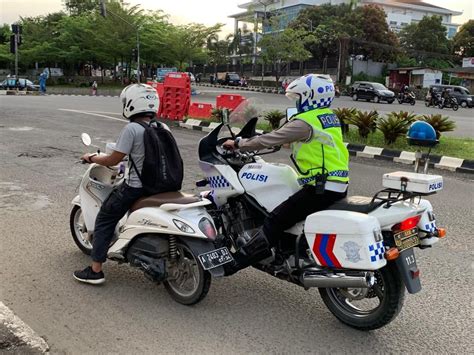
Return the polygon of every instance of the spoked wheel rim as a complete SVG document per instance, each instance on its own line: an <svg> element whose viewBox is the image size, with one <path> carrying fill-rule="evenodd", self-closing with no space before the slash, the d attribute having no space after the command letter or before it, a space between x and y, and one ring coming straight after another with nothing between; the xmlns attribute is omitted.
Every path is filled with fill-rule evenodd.
<svg viewBox="0 0 474 355"><path fill-rule="evenodd" d="M80 208L79 208L74 215L74 219L73 222L74 226L74 230L76 237L77 240L84 248L92 250L92 244L88 239L88 235L87 228L85 224L84 217L82 213L82 209Z"/></svg>
<svg viewBox="0 0 474 355"><path fill-rule="evenodd" d="M362 289L354 288L350 289L332 288L328 289L328 295L332 300L334 304L340 311L348 316L362 318L367 317L375 313L381 308L386 297L386 290L384 286L384 281L382 275L379 271L374 272L375 283L373 287L367 289L361 288Z"/></svg>
<svg viewBox="0 0 474 355"><path fill-rule="evenodd" d="M201 277L198 262L189 248L185 245L180 244L177 248L177 255L175 274L173 277L168 279L168 285L176 294L182 297L190 297L197 291L200 285L200 279Z"/></svg>

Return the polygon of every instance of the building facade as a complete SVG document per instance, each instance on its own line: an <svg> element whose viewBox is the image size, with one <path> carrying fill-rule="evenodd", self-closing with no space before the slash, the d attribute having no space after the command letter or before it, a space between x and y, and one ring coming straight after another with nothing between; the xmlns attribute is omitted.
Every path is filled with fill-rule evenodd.
<svg viewBox="0 0 474 355"><path fill-rule="evenodd" d="M387 22L392 30L396 32L400 31L403 27L409 24L418 22L425 16L441 15L442 23L447 27L447 37L452 38L456 33L459 25L452 22L453 16L461 15L463 13L425 3L419 0L310 0L253 0L242 4L238 6L246 11L229 17L235 19L235 32L237 32L240 22L249 22L254 24L255 40L258 41L257 34L272 32L271 28L267 26L259 26L259 22L263 23L262 19L273 13L277 13L282 18L281 25L284 28L293 20L298 16L299 12L308 7L329 4L335 5L352 3L357 6L363 6L369 4L375 4L383 8L387 16Z"/></svg>

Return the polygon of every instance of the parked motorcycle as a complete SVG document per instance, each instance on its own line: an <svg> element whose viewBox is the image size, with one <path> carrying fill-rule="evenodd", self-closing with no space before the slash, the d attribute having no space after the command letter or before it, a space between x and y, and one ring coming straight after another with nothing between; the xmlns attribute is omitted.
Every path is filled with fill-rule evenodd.
<svg viewBox="0 0 474 355"><path fill-rule="evenodd" d="M451 108L455 111L459 110L459 106L456 98L452 97L450 97L445 99L443 98L438 104L438 108L442 109L445 108Z"/></svg>
<svg viewBox="0 0 474 355"><path fill-rule="evenodd" d="M212 218L207 212L206 207L212 203L207 199L178 192L169 192L142 198L135 203L127 214L117 225L114 239L108 251L108 259L123 263L142 269L147 277L156 282L162 282L173 299L180 303L188 305L195 304L204 298L208 292L211 282L211 276L222 276L224 272L222 265L213 266L214 260L225 258L225 251L217 250L213 243L216 237L216 231ZM117 166L107 167L92 163L85 173L79 186L79 193L72 201L73 207L70 216L70 227L73 239L83 253L90 255L93 241L95 220L102 204L114 189L124 182L126 173L125 162ZM91 146L91 138L86 134L82 134L83 143L87 146ZM107 151L113 148L114 144L107 144Z"/></svg>
<svg viewBox="0 0 474 355"><path fill-rule="evenodd" d="M383 175L383 190L378 192L372 197L352 196L331 206L327 210L311 214L303 221L286 231L286 237L272 249L272 256L252 266L259 270L307 289L318 288L325 305L341 322L360 330L370 330L380 328L390 323L402 308L406 288L410 294L421 291L420 275L415 256L415 249L423 250L432 246L445 236L445 230L437 227L432 205L425 197L435 194L443 188L443 177L436 175L427 175L429 158L425 160L424 174L420 174L422 154L417 152L417 163L415 173L400 171ZM211 190L201 193L214 202L206 207L213 219L221 240L227 249L234 251L239 248L239 240L248 240L262 224L266 216L276 207L300 189L295 170L287 165L266 162L261 156L275 152L278 148L254 152L227 151L221 147L226 140L238 137L249 138L256 135L257 117L248 119L249 113L256 113L246 100L233 112L229 120L224 116L223 122L199 142L199 165L207 178L196 183L201 187L210 186ZM246 123L241 130L230 126L235 122Z"/></svg>
<svg viewBox="0 0 474 355"><path fill-rule="evenodd" d="M407 103L411 105L415 105L416 102L416 98L415 93L411 92L405 93L399 92L398 95L397 99L399 103L400 104Z"/></svg>

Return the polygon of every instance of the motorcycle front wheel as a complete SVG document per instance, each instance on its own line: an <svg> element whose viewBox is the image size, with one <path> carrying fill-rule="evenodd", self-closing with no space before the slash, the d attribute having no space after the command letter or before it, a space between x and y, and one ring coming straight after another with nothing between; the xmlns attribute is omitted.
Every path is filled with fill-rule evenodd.
<svg viewBox="0 0 474 355"><path fill-rule="evenodd" d="M87 255L91 255L92 249L92 244L88 237L87 227L86 227L81 207L76 205L72 209L70 216L70 228L72 236L74 241L78 247L83 253Z"/></svg>
<svg viewBox="0 0 474 355"><path fill-rule="evenodd" d="M181 242L177 242L177 258L168 264L169 277L164 283L165 288L173 299L179 303L186 305L192 305L197 303L204 299L208 292L211 284L211 276L209 272L204 270L197 257L187 245Z"/></svg>
<svg viewBox="0 0 474 355"><path fill-rule="evenodd" d="M402 281L399 273L394 264L389 264L383 268L374 272L375 282L373 287L367 289L349 288L320 288L319 291L324 302L333 315L343 323L355 329L366 331L380 328L388 324L395 319L402 307L404 301L405 287Z"/></svg>
<svg viewBox="0 0 474 355"><path fill-rule="evenodd" d="M454 111L457 111L459 109L459 105L457 104L453 104L452 108L453 108Z"/></svg>

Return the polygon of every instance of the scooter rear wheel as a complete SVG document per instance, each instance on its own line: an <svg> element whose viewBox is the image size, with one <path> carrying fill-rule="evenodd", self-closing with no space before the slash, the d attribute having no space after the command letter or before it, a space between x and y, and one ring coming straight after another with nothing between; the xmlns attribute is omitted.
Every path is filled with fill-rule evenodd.
<svg viewBox="0 0 474 355"><path fill-rule="evenodd" d="M172 298L179 303L186 305L193 305L204 299L208 292L211 284L211 276L209 272L204 270L197 257L187 245L182 242L177 242L177 258L174 265L172 263L168 263L169 278L164 282L164 286Z"/></svg>
<svg viewBox="0 0 474 355"><path fill-rule="evenodd" d="M70 216L70 228L73 239L76 244L81 251L86 255L90 255L92 251L92 243L87 239L88 235L87 230L82 212L82 210L80 206L75 205L72 210Z"/></svg>

